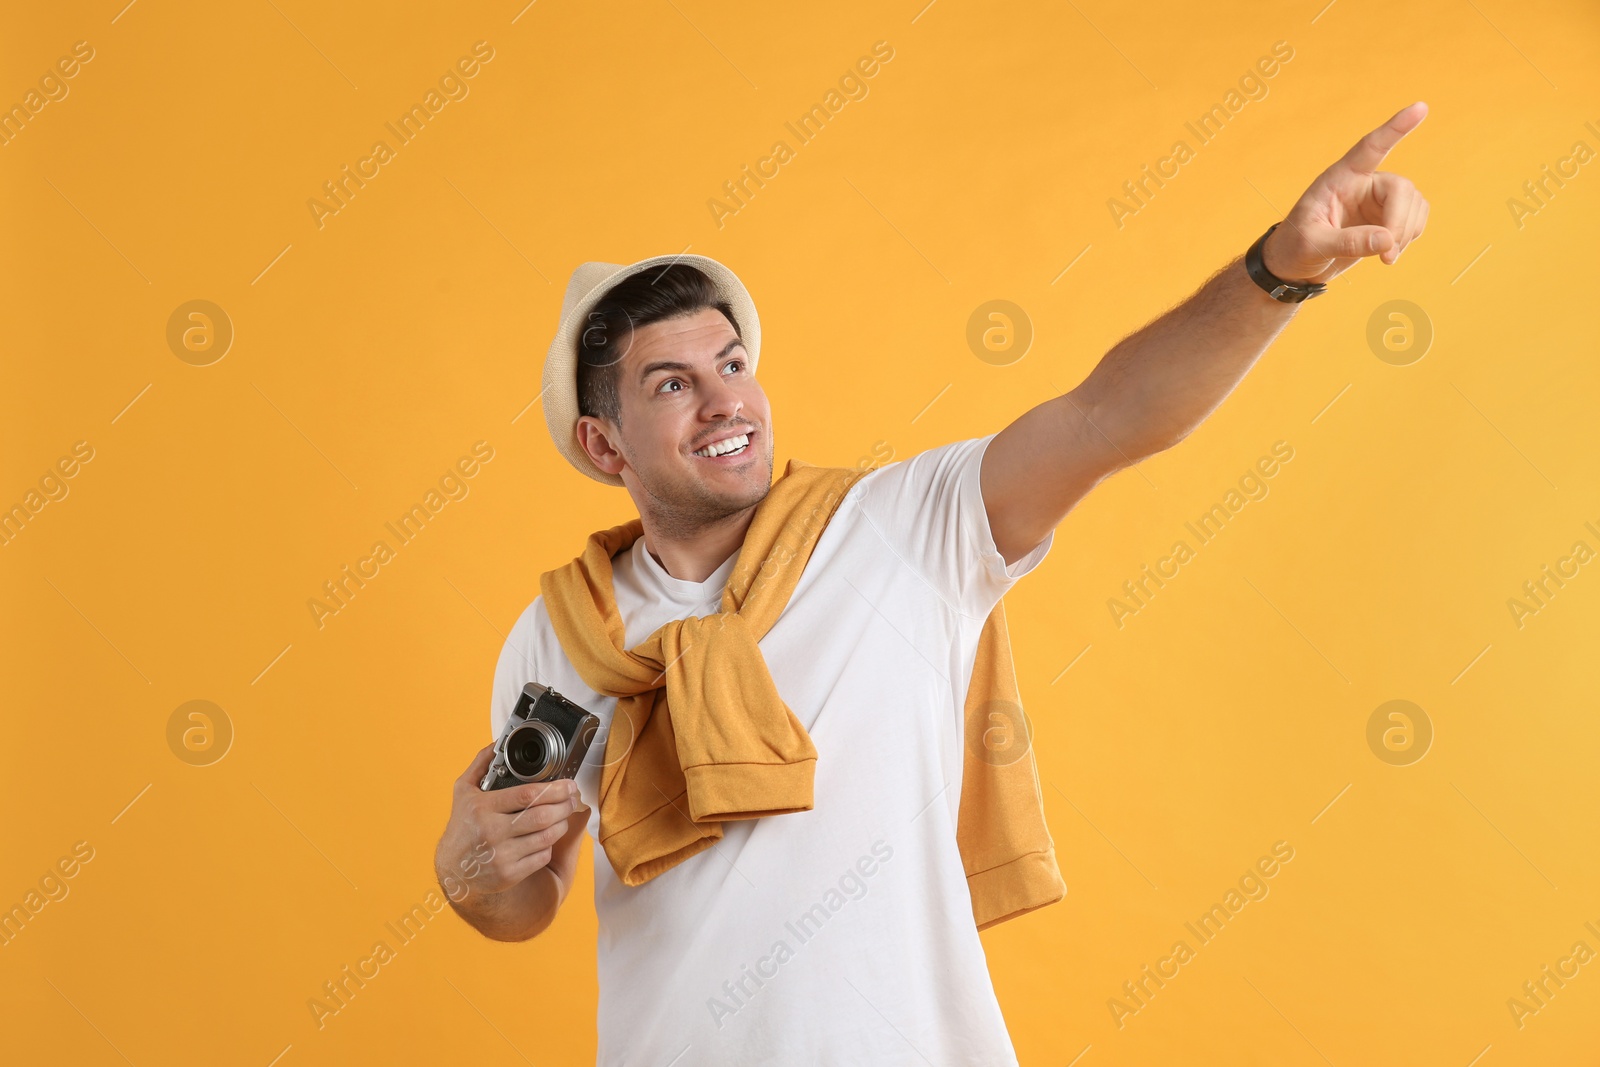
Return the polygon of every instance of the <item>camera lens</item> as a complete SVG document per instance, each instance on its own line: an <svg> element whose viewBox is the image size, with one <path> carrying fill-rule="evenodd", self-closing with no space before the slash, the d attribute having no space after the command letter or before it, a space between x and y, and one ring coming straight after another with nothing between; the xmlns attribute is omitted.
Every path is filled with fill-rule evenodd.
<svg viewBox="0 0 1600 1067"><path fill-rule="evenodd" d="M523 781L540 781L553 775L560 766L565 753L564 738L551 724L542 720L529 720L513 730L506 740L505 753L507 768L514 776Z"/></svg>

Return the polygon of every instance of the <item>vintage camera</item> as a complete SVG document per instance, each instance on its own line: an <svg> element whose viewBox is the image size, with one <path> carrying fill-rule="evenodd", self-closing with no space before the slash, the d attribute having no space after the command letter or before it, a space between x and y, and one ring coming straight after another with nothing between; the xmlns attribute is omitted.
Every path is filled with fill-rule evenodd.
<svg viewBox="0 0 1600 1067"><path fill-rule="evenodd" d="M493 759L479 787L484 791L506 788L525 783L575 778L599 726L599 719L544 685L530 681L526 686L495 744Z"/></svg>

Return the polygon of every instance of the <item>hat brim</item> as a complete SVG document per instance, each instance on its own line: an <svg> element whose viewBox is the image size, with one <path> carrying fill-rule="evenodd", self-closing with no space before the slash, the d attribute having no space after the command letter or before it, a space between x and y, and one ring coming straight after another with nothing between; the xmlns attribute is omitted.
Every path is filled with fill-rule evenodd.
<svg viewBox="0 0 1600 1067"><path fill-rule="evenodd" d="M594 307L615 284L635 274L676 263L694 266L710 277L720 299L730 305L753 371L758 367L760 347L760 324L755 305L742 281L728 268L710 257L687 254L652 256L603 275L564 313L545 360L542 378L543 411L552 437L564 457L581 472L598 481L619 487L625 484L619 475L610 474L596 467L578 441L575 428L580 414L577 394L578 340L580 328Z"/></svg>

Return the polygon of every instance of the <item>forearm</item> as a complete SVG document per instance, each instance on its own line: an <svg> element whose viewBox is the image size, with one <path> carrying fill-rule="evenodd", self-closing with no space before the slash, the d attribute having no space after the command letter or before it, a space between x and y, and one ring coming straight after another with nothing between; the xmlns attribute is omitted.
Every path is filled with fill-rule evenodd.
<svg viewBox="0 0 1600 1067"><path fill-rule="evenodd" d="M556 871L547 865L503 892L489 893L472 888L458 901L453 899L450 904L460 916L481 933L494 940L511 942L528 940L541 934L553 921L565 894L565 888Z"/></svg>
<svg viewBox="0 0 1600 1067"><path fill-rule="evenodd" d="M1194 295L1114 346L1067 400L1092 423L1092 433L1117 453L1119 465L1129 465L1173 446L1193 432L1232 391L1294 315L1300 305L1276 301L1249 278L1241 255L1210 277Z"/></svg>

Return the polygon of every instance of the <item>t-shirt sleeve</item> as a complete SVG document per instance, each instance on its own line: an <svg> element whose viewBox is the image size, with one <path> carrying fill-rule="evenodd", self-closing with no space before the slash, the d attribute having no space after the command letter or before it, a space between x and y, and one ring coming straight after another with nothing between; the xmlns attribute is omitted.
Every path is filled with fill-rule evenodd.
<svg viewBox="0 0 1600 1067"><path fill-rule="evenodd" d="M541 601L537 596L515 623L503 644L495 671L491 703L491 739L498 738L502 727L509 718L526 683L537 680L534 652L534 620Z"/></svg>
<svg viewBox="0 0 1600 1067"><path fill-rule="evenodd" d="M1053 530L1025 556L1008 567L994 542L980 485L981 460L994 434L929 449L871 472L860 482L862 511L903 561L914 568L956 609L971 616L986 617L1010 586L1041 564L1053 542Z"/></svg>

